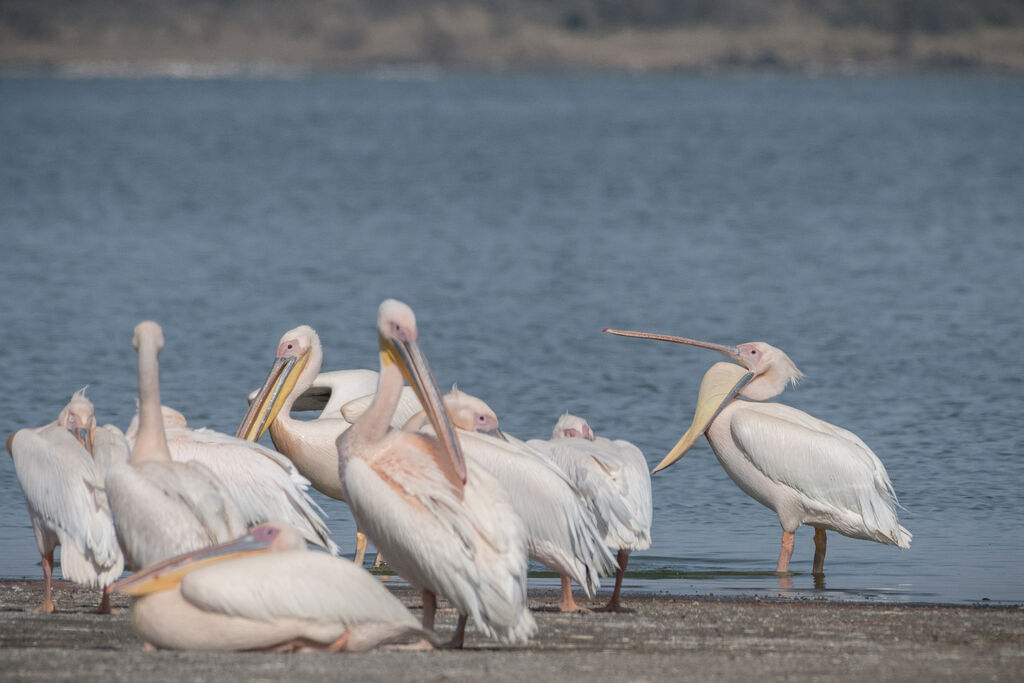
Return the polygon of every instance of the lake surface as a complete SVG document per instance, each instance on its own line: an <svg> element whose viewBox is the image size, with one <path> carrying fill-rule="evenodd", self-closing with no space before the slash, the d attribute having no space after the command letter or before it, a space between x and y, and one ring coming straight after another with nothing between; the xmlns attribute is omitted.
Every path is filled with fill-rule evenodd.
<svg viewBox="0 0 1024 683"><path fill-rule="evenodd" d="M1024 327L1024 81L998 78L809 79L789 77L468 76L383 72L359 76L191 80L0 77L0 235L2 239L0 318L0 435L52 421L73 391L87 384L100 421L126 426L135 409L136 358L130 344L134 324L149 317L163 324L167 343L161 357L163 402L184 412L191 424L233 433L246 407L246 394L263 382L281 333L302 322L316 327L325 345L325 368L377 367L375 309L386 296L404 299L417 311L422 344L442 388L453 382L488 401L512 435L546 438L562 411L584 415L599 434L631 440L656 464L689 425L701 376L717 353L601 334L602 327L645 329L728 343L763 340L784 349L807 376L778 399L858 433L886 464L914 538L909 551L831 534L824 587L813 584L811 529L799 530L790 587L773 574L781 532L775 515L742 493L728 478L703 440L679 463L654 477L654 546L632 557L626 591L918 602L1024 602L1024 388L1020 359ZM39 557L11 461L0 457L0 577L39 577ZM349 552L355 535L346 505L314 494L327 511L335 539ZM556 586L554 579L536 575L530 585Z"/></svg>

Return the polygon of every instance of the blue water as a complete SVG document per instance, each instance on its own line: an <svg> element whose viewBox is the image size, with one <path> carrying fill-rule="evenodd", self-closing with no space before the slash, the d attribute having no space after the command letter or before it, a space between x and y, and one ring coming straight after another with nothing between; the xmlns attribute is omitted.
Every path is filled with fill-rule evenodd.
<svg viewBox="0 0 1024 683"><path fill-rule="evenodd" d="M407 80L369 76L197 80L0 78L0 345L0 435L49 422L73 391L87 384L100 421L125 426L134 411L136 372L130 332L145 317L163 323L167 344L161 358L163 399L198 425L233 432L246 407L245 395L263 381L280 334L299 323L312 324L325 344L325 368L376 367L375 308L384 297L404 298L418 313L422 345L442 386L453 382L490 402L508 433L545 438L563 410L585 416L598 433L636 442L654 465L689 425L699 380L716 353L600 334L602 327L640 328L729 343L763 339L787 351L807 377L780 399L858 433L884 461L905 510L900 519L915 535L910 551L831 535L824 587L814 587L810 530L799 531L790 586L773 574L781 533L775 516L733 486L703 440L675 467L654 476L654 546L632 558L626 591L918 602L1024 602L1024 450L1020 342L1024 337L1024 80L998 78L808 79L793 77L444 76ZM0 577L39 577L38 554L10 459L0 459ZM354 530L346 506L315 494L329 513L335 540L350 549ZM553 578L535 577L532 586L554 586Z"/></svg>

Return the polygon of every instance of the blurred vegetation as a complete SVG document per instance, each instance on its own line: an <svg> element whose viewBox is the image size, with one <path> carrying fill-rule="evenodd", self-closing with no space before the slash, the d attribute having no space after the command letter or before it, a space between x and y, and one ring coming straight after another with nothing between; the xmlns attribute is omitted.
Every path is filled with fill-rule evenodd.
<svg viewBox="0 0 1024 683"><path fill-rule="evenodd" d="M357 66L368 63L425 61L466 66L616 66L615 48L622 62L636 68L755 63L793 66L802 61L902 59L1024 68L1024 0L0 0L0 64L88 59L265 59ZM675 30L675 45L643 43L643 34L666 35ZM610 35L629 35L614 46L597 44Z"/></svg>

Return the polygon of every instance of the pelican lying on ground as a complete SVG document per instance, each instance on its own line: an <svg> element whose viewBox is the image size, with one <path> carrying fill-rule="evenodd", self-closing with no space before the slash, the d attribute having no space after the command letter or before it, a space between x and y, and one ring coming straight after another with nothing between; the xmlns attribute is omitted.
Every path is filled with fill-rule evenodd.
<svg viewBox="0 0 1024 683"><path fill-rule="evenodd" d="M653 472L663 469L680 459L703 433L729 476L744 492L776 512L784 533L776 572L787 572L794 545L794 533L801 523L815 528L813 573L822 575L826 548L826 530L833 530L846 536L909 548L912 534L898 523L895 492L882 463L857 435L783 404L763 402L781 393L788 383L794 383L803 375L784 352L763 342L751 342L732 347L691 340L680 337L608 329L615 334L675 342L720 351L739 364L715 363L702 378L693 424Z"/></svg>
<svg viewBox="0 0 1024 683"><path fill-rule="evenodd" d="M92 403L85 397L84 389L75 393L54 422L42 427L17 430L7 441L7 448L13 459L16 474L24 494L41 557L44 577L44 595L42 604L35 612L52 613L55 609L52 599L52 575L55 547L61 546L61 570L65 579L92 588L105 588L123 572L124 559L120 549L103 485L103 469L111 459L127 459L127 447L118 429L112 426L96 427ZM98 612L109 613L108 595L105 591Z"/></svg>
<svg viewBox="0 0 1024 683"><path fill-rule="evenodd" d="M401 302L386 299L379 308L378 320L381 366L380 383L376 396L355 424L338 438L341 483L357 524L384 554L395 571L423 593L423 628L432 629L437 595L452 602L461 617L452 645L461 647L468 615L488 635L506 642L524 642L537 628L526 604L526 546L522 524L498 483L482 470L467 471L458 441L442 402L440 392L417 343L418 332L413 311ZM435 437L390 428L405 378L413 386L434 428Z"/></svg>
<svg viewBox="0 0 1024 683"><path fill-rule="evenodd" d="M301 535L287 524L262 524L237 540L179 556L113 584L112 590L137 596L132 608L133 626L149 648L210 650L337 651L361 651L412 637L433 640L433 634L420 628L417 619L373 576L346 560L307 550Z"/></svg>
<svg viewBox="0 0 1024 683"><path fill-rule="evenodd" d="M623 440L612 440L594 435L588 423L583 418L566 413L558 419L550 441L530 440L529 445L550 456L555 463L568 474L584 497L591 503L606 545L617 550L617 567L614 591L604 611L622 611L619 599L623 577L631 551L648 549L651 542L652 505L651 482L645 457L635 445Z"/></svg>
<svg viewBox="0 0 1024 683"><path fill-rule="evenodd" d="M133 344L139 355L139 427L130 462L112 467L105 480L109 503L128 567L137 569L146 568L167 558L239 537L245 533L246 529L241 512L217 477L199 462L177 463L170 458L160 406L158 355L163 346L163 331L155 322L144 321L135 328Z"/></svg>
<svg viewBox="0 0 1024 683"><path fill-rule="evenodd" d="M214 473L238 506L246 528L272 521L286 522L297 529L307 541L324 548L333 555L338 555L338 547L330 537L330 531L321 516L323 512L307 493L309 482L285 456L267 447L204 428L194 430L188 427L185 417L179 412L167 406L160 406L170 456L176 462L198 461ZM125 432L129 444L134 444L138 430L138 413Z"/></svg>
<svg viewBox="0 0 1024 683"><path fill-rule="evenodd" d="M323 356L322 345L316 332L310 326L302 325L285 333L278 344L274 363L264 384L258 391L235 436L255 442L269 429L273 443L320 492L332 498L344 501L339 472L336 439L352 424L341 415L340 407L348 402L376 391L379 373L369 370L345 370L319 374ZM297 402L307 409L323 405L323 411L318 419L305 421L293 418L290 414ZM361 567L366 544L365 537L358 533L355 563Z"/></svg>
<svg viewBox="0 0 1024 683"><path fill-rule="evenodd" d="M530 445L500 432L498 418L492 409L480 399L453 388L444 398L445 406L459 432L459 441L466 456L470 475L479 468L487 471L501 484L525 526L528 556L559 574L562 588L559 609L563 611L582 611L573 598L571 580L579 583L588 597L593 597L600 585L599 576L614 572L614 561L605 544L592 510L564 470L554 465Z"/></svg>

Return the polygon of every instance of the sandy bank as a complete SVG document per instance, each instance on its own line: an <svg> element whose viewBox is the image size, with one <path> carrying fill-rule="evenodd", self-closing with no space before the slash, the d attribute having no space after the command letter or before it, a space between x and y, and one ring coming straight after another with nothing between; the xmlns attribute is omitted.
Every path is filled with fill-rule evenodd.
<svg viewBox="0 0 1024 683"><path fill-rule="evenodd" d="M530 598L541 632L527 647L503 648L469 631L465 651L411 652L378 651L353 655L169 652L144 653L130 625L126 599L119 595L113 604L122 611L114 616L93 615L97 594L60 582L54 596L59 614L33 615L41 595L40 582L1 582L0 587L0 680L99 680L313 680L326 677L394 681L443 680L739 680L764 682L778 680L1020 680L1024 674L1024 609L945 606L852 605L821 602L726 601L682 596L628 595L632 614L561 614L554 611L555 594L535 591ZM456 616L449 608L440 614L439 635L448 636ZM408 589L394 590L415 613L420 599Z"/></svg>

